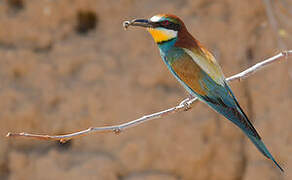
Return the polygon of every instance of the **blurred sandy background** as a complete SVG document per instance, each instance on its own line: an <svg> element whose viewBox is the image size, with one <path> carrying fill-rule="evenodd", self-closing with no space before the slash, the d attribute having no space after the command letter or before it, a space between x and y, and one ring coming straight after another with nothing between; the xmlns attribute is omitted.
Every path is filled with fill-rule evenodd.
<svg viewBox="0 0 292 180"><path fill-rule="evenodd" d="M158 13L172 13L181 17L187 25L191 33L213 52L222 66L226 76L232 75L265 58L273 56L285 48L292 48L292 2L287 0L270 3L277 27L271 25L267 15L265 1L246 0L242 1L226 0L71 0L0 0L0 180L7 180L175 180L292 180L292 74L291 57L288 62L277 63L261 71L244 81L231 83L234 92L270 150L286 171L284 175L251 144L235 126L203 104L199 103L190 111L176 114L128 130L119 135L109 134L96 134L61 145L56 142L48 142L23 139L5 139L6 132L27 132L56 134L67 133L94 126L111 125L131 120L175 105L187 95L168 71L160 58L158 50L149 34L142 29L123 30L122 21L134 18L147 18Z"/></svg>

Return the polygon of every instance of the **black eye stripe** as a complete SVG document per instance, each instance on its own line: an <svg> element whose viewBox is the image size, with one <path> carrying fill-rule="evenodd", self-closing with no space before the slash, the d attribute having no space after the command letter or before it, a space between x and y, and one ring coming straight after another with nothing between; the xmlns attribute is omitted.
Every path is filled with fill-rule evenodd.
<svg viewBox="0 0 292 180"><path fill-rule="evenodd" d="M169 23L165 23L164 21L160 22L155 23L157 24L156 27L163 27L164 28L173 30L178 31L180 30L180 25L172 22L170 21L167 22Z"/></svg>

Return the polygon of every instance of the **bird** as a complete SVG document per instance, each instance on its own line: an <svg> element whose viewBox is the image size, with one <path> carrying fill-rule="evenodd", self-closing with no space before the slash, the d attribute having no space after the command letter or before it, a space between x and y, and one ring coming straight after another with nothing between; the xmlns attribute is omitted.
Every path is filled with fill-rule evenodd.
<svg viewBox="0 0 292 180"><path fill-rule="evenodd" d="M134 20L124 22L124 27L135 26L146 28L158 46L160 53L162 59L171 73L187 91L191 96L196 97L201 101L205 103L214 110L229 120L242 130L243 132L263 155L274 162L275 165L283 172L284 172L283 168L279 165L263 142L261 137L239 104L235 96L226 80L222 70L215 58L201 43L190 34L182 20L177 16L170 14L157 14L148 19L132 19Z"/></svg>

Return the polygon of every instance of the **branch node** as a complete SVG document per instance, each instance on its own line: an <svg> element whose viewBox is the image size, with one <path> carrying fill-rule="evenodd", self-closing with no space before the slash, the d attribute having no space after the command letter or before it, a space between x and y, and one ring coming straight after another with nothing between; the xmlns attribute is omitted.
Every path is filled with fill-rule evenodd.
<svg viewBox="0 0 292 180"><path fill-rule="evenodd" d="M12 133L10 132L8 132L6 136L6 137L10 137Z"/></svg>
<svg viewBox="0 0 292 180"><path fill-rule="evenodd" d="M66 143L69 139L68 140L66 139L61 139L58 141L62 144Z"/></svg>
<svg viewBox="0 0 292 180"><path fill-rule="evenodd" d="M114 129L113 128L113 132L117 135L119 135L121 133L121 129L118 127Z"/></svg>
<svg viewBox="0 0 292 180"><path fill-rule="evenodd" d="M286 57L285 58L287 61L289 56L289 51L285 50L286 51L282 51L281 54Z"/></svg>

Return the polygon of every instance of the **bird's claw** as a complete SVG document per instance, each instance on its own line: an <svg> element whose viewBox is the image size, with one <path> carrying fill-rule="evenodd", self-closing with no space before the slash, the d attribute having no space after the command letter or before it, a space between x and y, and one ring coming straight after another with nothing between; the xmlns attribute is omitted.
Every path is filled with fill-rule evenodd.
<svg viewBox="0 0 292 180"><path fill-rule="evenodd" d="M189 111L187 110L191 109L191 106L189 102L190 100L190 98L187 98L183 100L179 105L183 105L185 109L183 110L185 111Z"/></svg>

